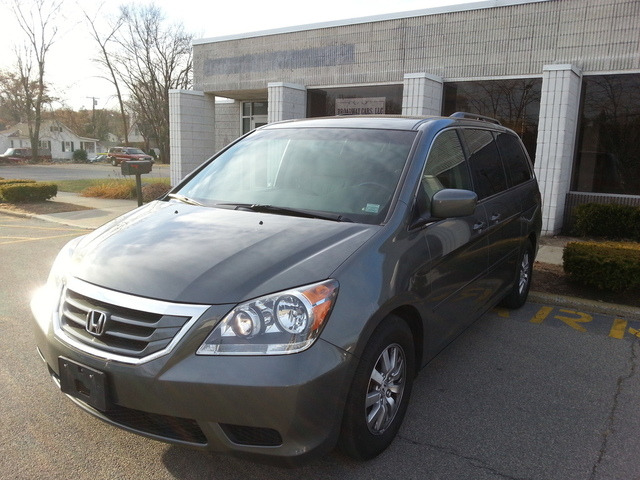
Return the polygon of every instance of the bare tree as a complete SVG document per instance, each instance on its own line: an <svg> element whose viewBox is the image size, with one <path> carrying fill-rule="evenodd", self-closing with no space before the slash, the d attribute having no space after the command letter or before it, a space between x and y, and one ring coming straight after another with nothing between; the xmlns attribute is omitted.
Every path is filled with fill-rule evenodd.
<svg viewBox="0 0 640 480"><path fill-rule="evenodd" d="M51 101L47 94L47 87L45 83L45 74L46 58L55 39L58 31L55 21L62 5L62 0L12 0L11 8L25 37L24 44L15 48L17 63L17 74L24 103L23 112L28 128L32 151L32 159L37 161L43 105Z"/></svg>
<svg viewBox="0 0 640 480"><path fill-rule="evenodd" d="M185 32L182 24L165 25L164 18L160 10L155 5L143 6L133 5L120 7L124 24L117 35L120 48L117 58L119 74L131 94L130 104L137 122L145 130L155 137L163 162L169 161L169 89L188 89L191 84L192 62L191 42L193 37Z"/></svg>
<svg viewBox="0 0 640 480"><path fill-rule="evenodd" d="M11 124L26 121L24 113L24 104L25 106L24 94L19 77L14 71L0 71L0 119Z"/></svg>
<svg viewBox="0 0 640 480"><path fill-rule="evenodd" d="M100 31L96 28L97 22L96 20L101 6L92 19L85 10L83 13L90 27L92 36L97 43L100 49L100 57L95 61L105 69L108 74L107 80L111 82L116 90L123 126L125 144L129 143L128 135L129 131L129 127L128 116L125 107L125 102L120 84L119 75L117 71L117 65L112 58L112 54L109 48L114 41L116 34L122 26L125 18L121 15L110 25L108 30L101 28ZM104 31L107 33L100 34Z"/></svg>

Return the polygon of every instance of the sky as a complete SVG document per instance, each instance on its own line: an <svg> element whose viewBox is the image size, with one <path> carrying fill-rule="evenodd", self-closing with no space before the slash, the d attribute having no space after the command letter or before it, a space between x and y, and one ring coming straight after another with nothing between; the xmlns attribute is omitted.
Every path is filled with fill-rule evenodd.
<svg viewBox="0 0 640 480"><path fill-rule="evenodd" d="M320 2L303 2L299 0L249 0L237 1L177 0L154 0L154 4L160 8L169 23L181 23L196 39L217 37L294 26L439 7L457 4L472 3L478 0L359 0L324 0ZM104 22L106 29L109 17L116 14L120 5L134 3L126 0L64 0L58 19L60 28L47 59L45 78L53 88L53 94L62 100L53 107L67 106L76 109L91 109L94 98L97 108L114 108L116 104L114 87L101 77L102 73L93 60L98 56L97 45L90 35L88 26L81 12L85 10L92 15L98 11L96 23ZM13 0L0 0L0 16L3 20L0 34L0 69L12 70L15 63L14 46L22 34L9 7ZM22 5L28 5L30 0L22 0Z"/></svg>

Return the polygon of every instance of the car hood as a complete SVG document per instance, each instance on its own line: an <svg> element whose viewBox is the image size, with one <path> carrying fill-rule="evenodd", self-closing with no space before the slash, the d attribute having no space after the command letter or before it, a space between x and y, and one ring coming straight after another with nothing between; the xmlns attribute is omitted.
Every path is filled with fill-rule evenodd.
<svg viewBox="0 0 640 480"><path fill-rule="evenodd" d="M204 304L228 304L328 278L339 265L374 234L380 227L374 226L187 205L179 203L155 201L105 225L82 239L74 250L69 267L71 275L93 284L134 295L171 301Z"/></svg>

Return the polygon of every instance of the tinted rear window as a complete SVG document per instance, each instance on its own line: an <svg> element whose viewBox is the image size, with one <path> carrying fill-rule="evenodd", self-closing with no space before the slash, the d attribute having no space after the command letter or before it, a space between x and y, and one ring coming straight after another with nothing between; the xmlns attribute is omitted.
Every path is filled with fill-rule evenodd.
<svg viewBox="0 0 640 480"><path fill-rule="evenodd" d="M507 189L507 179L498 149L497 145L491 132L486 130L472 129L463 129L463 134L469 153L469 163L475 190L479 199L482 199L501 192Z"/></svg>
<svg viewBox="0 0 640 480"><path fill-rule="evenodd" d="M497 143L510 179L510 184L514 186L532 179L532 173L529 165L529 161L522 147L520 142L514 135L506 133L501 133L497 135Z"/></svg>

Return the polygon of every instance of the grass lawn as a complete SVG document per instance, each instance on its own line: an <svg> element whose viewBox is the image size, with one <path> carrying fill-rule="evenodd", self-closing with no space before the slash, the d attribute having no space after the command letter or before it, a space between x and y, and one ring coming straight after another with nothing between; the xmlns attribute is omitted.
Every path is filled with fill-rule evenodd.
<svg viewBox="0 0 640 480"><path fill-rule="evenodd" d="M129 179L88 179L66 180L58 180L54 182L58 185L58 190L64 192L79 193L90 187L96 187L107 184L112 185L116 184L127 185L135 185L135 178ZM170 178L151 178L149 179L143 179L143 184L156 183L162 183L168 185L170 184Z"/></svg>

